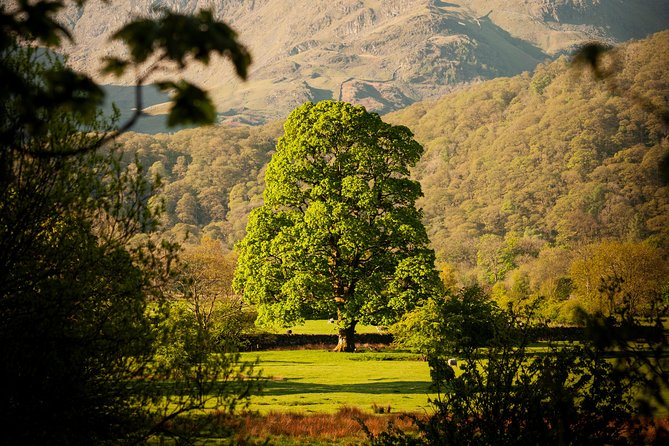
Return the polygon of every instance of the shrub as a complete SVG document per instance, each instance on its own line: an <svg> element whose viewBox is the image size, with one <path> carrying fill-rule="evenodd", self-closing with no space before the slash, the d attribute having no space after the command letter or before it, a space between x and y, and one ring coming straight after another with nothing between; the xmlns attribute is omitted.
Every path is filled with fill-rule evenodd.
<svg viewBox="0 0 669 446"><path fill-rule="evenodd" d="M368 436L372 445L452 445L597 444L638 444L645 441L642 425L634 416L638 413L635 400L640 389L659 389L659 383L667 383L665 372L657 379L647 377L641 369L659 364L652 355L638 355L622 342L628 332L611 330L606 320L591 319L587 328L581 331L581 343L557 346L551 345L546 352L534 352L527 347L530 339L541 331L541 327L529 327L529 316L522 318L509 313L506 318L496 319L494 335L485 348L466 348L461 350L460 375L456 376L452 368L438 356L432 358L432 379L440 395L432 401L434 412L426 419L413 418L419 434L405 432L392 427L382 434ZM666 340L662 336L646 340L646 345L666 346ZM613 349L625 351L629 355L616 361L610 359ZM657 436L661 435L662 427L648 420Z"/></svg>
<svg viewBox="0 0 669 446"><path fill-rule="evenodd" d="M469 349L484 346L494 337L496 326L504 316L495 303L491 301L481 288L477 286L472 286L441 298L430 299L422 306L406 315L396 324L391 329L395 337L395 342L399 347L412 349L420 352L427 356L440 356L449 355L461 352L465 349Z"/></svg>

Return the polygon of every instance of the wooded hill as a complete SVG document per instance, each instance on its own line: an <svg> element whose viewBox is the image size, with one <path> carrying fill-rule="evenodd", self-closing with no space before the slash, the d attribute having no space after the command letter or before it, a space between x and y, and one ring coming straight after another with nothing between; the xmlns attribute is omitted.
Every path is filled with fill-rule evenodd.
<svg viewBox="0 0 669 446"><path fill-rule="evenodd" d="M418 103L383 118L391 123L407 125L426 151L412 174L422 183L424 220L446 280L462 284L476 280L498 285L498 291L506 295L513 289L524 288L523 295L537 293L550 282L543 294L566 296L558 288L566 283L571 287L575 279L570 272L576 257L593 257L605 239L633 243L605 248L612 252L635 250L642 241L652 248L657 261L664 264L669 244L669 190L662 166L669 152L666 124L658 111L669 108L669 30L619 47L610 59L615 75L605 81L594 81L590 72L577 70L565 57L518 76L487 81L433 101ZM171 135L126 135L121 142L138 153L151 174L160 174L164 181L163 196L166 203L165 229L174 234L206 235L222 240L229 249L243 236L248 211L262 202L264 168L282 131L278 123L257 127L216 127L187 130Z"/></svg>
<svg viewBox="0 0 669 446"><path fill-rule="evenodd" d="M651 238L666 247L669 225L669 191L661 176L660 164L668 150L666 125L659 114L650 112L643 106L647 102L665 111L669 106L669 32L661 32L646 40L626 44L615 51L616 75L606 82L595 82L589 73L570 66L566 57L516 77L492 80L435 101L419 103L386 117L387 121L407 125L426 149L413 175L421 181L425 196L421 202L433 244L440 258L451 261L474 261L477 242L484 235L504 237L510 234L524 235L557 245L572 245L607 238L638 240Z"/></svg>
<svg viewBox="0 0 669 446"><path fill-rule="evenodd" d="M119 141L130 154L136 154L152 177L160 176L162 185L160 197L154 197L164 201L165 209L163 221L165 230L179 240L183 240L189 234L189 242L195 242L202 234L221 240L229 250L243 237L249 212L262 204L262 192L264 188L264 169L270 158L282 129L279 123L256 127L205 127L180 131L172 135L161 134L153 135L130 133L123 136Z"/></svg>
<svg viewBox="0 0 669 446"><path fill-rule="evenodd" d="M667 249L669 245L669 189L667 185L667 111L669 107L669 32L664 31L645 40L621 45L607 62L614 75L605 81L595 81L591 73L570 65L566 57L516 77L489 81L436 101L419 103L385 118L390 122L408 125L426 150L413 175L421 182L425 196L420 203L430 238L447 276L460 283L474 280L490 284L499 303L520 302L539 295L554 304L545 306L549 317L567 320L576 301L565 302L569 296L579 295L583 306L608 311L625 299L643 301L667 286ZM602 308L605 293L611 294L609 308Z"/></svg>

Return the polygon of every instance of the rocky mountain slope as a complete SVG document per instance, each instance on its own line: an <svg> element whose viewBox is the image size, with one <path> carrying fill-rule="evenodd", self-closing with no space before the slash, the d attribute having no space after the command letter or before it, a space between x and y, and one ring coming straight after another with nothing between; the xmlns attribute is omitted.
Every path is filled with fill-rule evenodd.
<svg viewBox="0 0 669 446"><path fill-rule="evenodd" d="M119 45L109 45L108 36L132 17L157 14L156 7L188 13L203 8L211 8L236 30L254 56L249 82L241 83L235 79L226 61L215 61L211 67L191 66L186 76L210 89L223 121L259 123L286 116L291 109L304 102L325 99L339 99L365 105L369 109L383 113L398 109L422 99L443 95L456 87L479 80L518 74L585 41L595 39L613 43L664 29L669 26L669 0L453 0L448 2L436 0L121 0L106 4L100 0L89 0L83 9L72 5L63 16L63 22L73 30L76 44L68 49L71 63L77 68L95 75L100 57L121 51ZM132 76L119 80L105 79L101 81L132 84ZM164 107L155 106L151 109L158 114Z"/></svg>

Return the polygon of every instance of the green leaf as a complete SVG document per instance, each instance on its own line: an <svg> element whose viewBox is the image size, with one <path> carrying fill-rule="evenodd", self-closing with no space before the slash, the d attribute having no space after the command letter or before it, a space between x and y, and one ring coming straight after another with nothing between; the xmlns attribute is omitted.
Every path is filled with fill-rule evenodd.
<svg viewBox="0 0 669 446"><path fill-rule="evenodd" d="M101 74L112 74L118 77L122 75L130 64L130 61L114 57L107 57L103 59L104 66L101 70Z"/></svg>
<svg viewBox="0 0 669 446"><path fill-rule="evenodd" d="M215 20L211 10L203 10L193 16L180 14L169 11L163 10L160 19L138 19L126 25L112 36L112 40L122 40L128 47L134 63L144 63L152 54L158 54L160 58L176 63L181 68L185 67L188 61L192 59L208 64L212 53L216 53L229 58L232 62L239 77L246 79L248 67L251 62L251 57L247 49L238 42L236 33L226 24Z"/></svg>
<svg viewBox="0 0 669 446"><path fill-rule="evenodd" d="M31 2L23 1L19 2L19 9L14 15L9 17L10 26L22 36L38 40L47 46L55 47L60 45L62 36L72 41L72 37L68 30L64 27L56 20L56 16L64 6L63 1L57 1L41 0L43 1ZM22 19L17 21L18 16Z"/></svg>
<svg viewBox="0 0 669 446"><path fill-rule="evenodd" d="M185 81L176 82L160 82L156 85L163 91L172 91L173 97L172 96L173 105L170 110L168 117L168 126L172 127L185 124L214 124L216 117L216 111L212 102L207 93L198 87Z"/></svg>
<svg viewBox="0 0 669 446"><path fill-rule="evenodd" d="M153 54L156 49L161 43L158 41L159 25L156 21L149 19L141 19L128 23L111 37L112 40L120 40L128 46L133 63L137 64L145 62L149 56Z"/></svg>
<svg viewBox="0 0 669 446"><path fill-rule="evenodd" d="M56 68L44 71L44 78L45 86L44 95L37 101L39 105L46 107L57 105L64 107L69 110L76 112L85 117L93 117L104 100L104 91L89 77L69 69L56 67Z"/></svg>

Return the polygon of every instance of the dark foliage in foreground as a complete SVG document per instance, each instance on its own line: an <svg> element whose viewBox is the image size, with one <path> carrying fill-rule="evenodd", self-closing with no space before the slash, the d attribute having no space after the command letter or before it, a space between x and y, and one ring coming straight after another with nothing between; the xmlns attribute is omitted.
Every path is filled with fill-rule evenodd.
<svg viewBox="0 0 669 446"><path fill-rule="evenodd" d="M100 118L102 91L91 79L72 70L51 54L32 49L38 46L56 47L71 36L55 17L65 6L64 0L0 3L0 77L5 85L0 90L0 418L3 424L0 442L7 445L42 444L58 445L140 443L150 438L173 436L189 441L201 433L173 432L174 421L186 415L199 422L204 409L213 405L228 413L247 398L257 379L250 366L237 364L238 356L211 349L207 334L188 315L176 314L167 292L173 279L176 245L157 241L146 234L156 229L161 206L151 199L158 184L147 179L138 161L127 163L117 149L106 145L134 124L141 114L141 77L137 79L137 113L119 129L113 119ZM185 57L207 62L210 51L230 56L240 76L244 76L250 59L229 28L204 11L197 16L188 17L165 12L160 18L142 21L142 30L127 24L117 36L131 48L131 59L110 61L115 73L141 65L150 55L159 60L146 71L151 72L169 61L182 65ZM206 112L212 105L197 87L179 81L170 121L211 121ZM180 29L179 42L174 41L175 27Z"/></svg>
<svg viewBox="0 0 669 446"><path fill-rule="evenodd" d="M460 375L444 360L443 351L431 357L432 382L440 395L432 401L434 412L427 418L413 418L418 434L408 433L392 427L378 435L369 434L371 445L516 445L539 444L573 445L592 444L638 444L650 441L662 442L669 434L652 420L653 408L666 406L659 390L667 387L667 342L665 336L657 336L657 330L640 330L640 321L623 317L617 319L583 315L585 324L584 337L580 343L550 344L547 350L538 352L529 348L530 334L537 329L528 328L529 319L503 312L507 317L490 320L494 336L484 346L458 343ZM650 426L655 431L653 438L648 437L647 430Z"/></svg>

